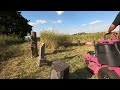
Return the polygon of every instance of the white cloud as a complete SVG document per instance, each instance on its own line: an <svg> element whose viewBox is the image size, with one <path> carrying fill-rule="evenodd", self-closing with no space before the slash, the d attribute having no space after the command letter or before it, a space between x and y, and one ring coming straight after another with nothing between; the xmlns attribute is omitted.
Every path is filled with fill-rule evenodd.
<svg viewBox="0 0 120 90"><path fill-rule="evenodd" d="M84 30L84 31L89 33L98 32L107 32L109 28L110 25L108 24L103 24L105 25L100 25L96 27L90 27ZM113 31L119 31L119 27L118 27Z"/></svg>
<svg viewBox="0 0 120 90"><path fill-rule="evenodd" d="M48 28L45 30L54 30L54 28Z"/></svg>
<svg viewBox="0 0 120 90"><path fill-rule="evenodd" d="M88 23L90 24L94 24L99 23L104 21L98 20Z"/></svg>
<svg viewBox="0 0 120 90"><path fill-rule="evenodd" d="M79 26L86 26L88 24L82 24Z"/></svg>
<svg viewBox="0 0 120 90"><path fill-rule="evenodd" d="M58 24L62 23L62 20L61 20L54 21L54 25L56 23L60 23Z"/></svg>
<svg viewBox="0 0 120 90"><path fill-rule="evenodd" d="M59 15L61 15L65 12L63 11L56 11L56 13Z"/></svg>
<svg viewBox="0 0 120 90"><path fill-rule="evenodd" d="M29 22L30 25L35 26L37 25L46 23L48 21L42 20L37 20L34 22Z"/></svg>

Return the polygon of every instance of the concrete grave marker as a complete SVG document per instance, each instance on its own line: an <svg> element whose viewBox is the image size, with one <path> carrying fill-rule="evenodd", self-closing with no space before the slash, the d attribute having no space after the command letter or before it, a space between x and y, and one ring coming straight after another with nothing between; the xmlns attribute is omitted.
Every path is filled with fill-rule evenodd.
<svg viewBox="0 0 120 90"><path fill-rule="evenodd" d="M37 43L36 32L32 32L31 37L31 47L32 57L37 57L38 56Z"/></svg>
<svg viewBox="0 0 120 90"><path fill-rule="evenodd" d="M55 60L52 64L53 70L52 68L51 75L50 79L69 79L69 65L67 64L62 60Z"/></svg>
<svg viewBox="0 0 120 90"><path fill-rule="evenodd" d="M39 51L38 64L40 66L44 65L48 62L46 62L45 53L45 43L42 43L40 46Z"/></svg>

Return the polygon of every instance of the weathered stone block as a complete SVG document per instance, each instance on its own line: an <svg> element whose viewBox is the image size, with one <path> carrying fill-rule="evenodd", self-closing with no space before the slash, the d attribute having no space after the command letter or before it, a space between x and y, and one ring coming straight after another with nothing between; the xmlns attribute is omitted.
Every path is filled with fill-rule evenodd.
<svg viewBox="0 0 120 90"><path fill-rule="evenodd" d="M51 79L69 79L69 65L67 64L62 60L57 60L52 63L52 68L53 68L51 72Z"/></svg>

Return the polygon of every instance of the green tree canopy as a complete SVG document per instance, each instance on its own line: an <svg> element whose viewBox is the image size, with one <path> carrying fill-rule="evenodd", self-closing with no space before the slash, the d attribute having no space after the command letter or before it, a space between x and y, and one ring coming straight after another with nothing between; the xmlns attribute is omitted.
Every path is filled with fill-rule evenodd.
<svg viewBox="0 0 120 90"><path fill-rule="evenodd" d="M27 33L31 33L32 27L32 26L27 23L31 20L29 20L25 19L21 14L21 12L15 11L0 11L0 34L4 34L9 35L11 34L18 35L18 36L23 38L23 37L27 35Z"/></svg>

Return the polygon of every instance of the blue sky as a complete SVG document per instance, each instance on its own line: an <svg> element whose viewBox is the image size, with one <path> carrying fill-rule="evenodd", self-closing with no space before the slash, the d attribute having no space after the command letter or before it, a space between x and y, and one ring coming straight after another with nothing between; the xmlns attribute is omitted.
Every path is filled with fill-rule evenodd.
<svg viewBox="0 0 120 90"><path fill-rule="evenodd" d="M120 11L21 11L22 16L31 21L28 23L33 26L32 30L38 32L44 29L45 30L52 30L50 29L55 28L58 32L62 33L66 33L71 34L82 32L89 32L87 33L106 31L106 33L110 25L111 24L118 13ZM118 27L115 29L118 30Z"/></svg>

